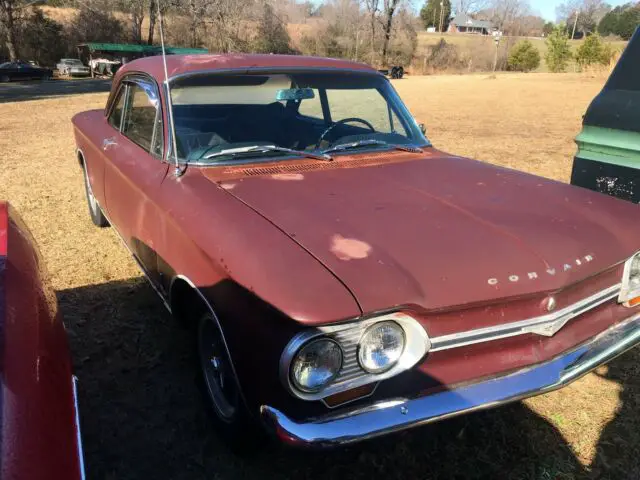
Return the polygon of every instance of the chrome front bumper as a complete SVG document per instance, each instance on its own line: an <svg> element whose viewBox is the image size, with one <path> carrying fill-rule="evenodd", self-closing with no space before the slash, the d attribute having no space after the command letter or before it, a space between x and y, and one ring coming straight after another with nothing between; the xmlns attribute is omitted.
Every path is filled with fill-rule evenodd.
<svg viewBox="0 0 640 480"><path fill-rule="evenodd" d="M466 413L498 406L558 389L578 379L640 343L640 314L636 314L593 338L576 348L566 352L552 360L523 369L510 374L465 385L423 397L409 399L403 398L393 399L358 408L347 409L303 422L296 422L274 408L262 405L261 416L267 428L283 442L297 447L328 447L342 445L373 438Z"/></svg>

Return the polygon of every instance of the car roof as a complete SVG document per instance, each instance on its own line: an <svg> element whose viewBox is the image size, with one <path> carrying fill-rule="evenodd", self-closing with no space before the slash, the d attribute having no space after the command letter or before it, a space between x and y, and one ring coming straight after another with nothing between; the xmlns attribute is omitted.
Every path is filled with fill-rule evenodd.
<svg viewBox="0 0 640 480"><path fill-rule="evenodd" d="M199 54L195 55L166 55L167 69L169 78L192 72L237 69L255 69L264 68L285 69L289 68L294 69L314 68L349 70L356 70L366 72L376 73L376 70L367 64L343 60L318 57L292 55L248 54ZM164 81L164 69L162 56L153 56L138 59L126 64L118 70L117 79L126 73L137 72L148 73L160 82Z"/></svg>

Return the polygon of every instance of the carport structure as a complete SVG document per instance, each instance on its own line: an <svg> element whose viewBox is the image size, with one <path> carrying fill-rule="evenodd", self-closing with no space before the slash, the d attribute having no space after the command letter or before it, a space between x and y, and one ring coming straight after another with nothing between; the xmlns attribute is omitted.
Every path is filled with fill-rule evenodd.
<svg viewBox="0 0 640 480"><path fill-rule="evenodd" d="M119 66L140 57L160 55L163 52L161 46L153 45L104 43L90 42L77 45L79 58L85 63L89 65L91 70L91 76L95 77L96 73L103 74L114 74ZM198 48L189 48L166 46L165 50L167 54L201 54L208 53L208 49Z"/></svg>

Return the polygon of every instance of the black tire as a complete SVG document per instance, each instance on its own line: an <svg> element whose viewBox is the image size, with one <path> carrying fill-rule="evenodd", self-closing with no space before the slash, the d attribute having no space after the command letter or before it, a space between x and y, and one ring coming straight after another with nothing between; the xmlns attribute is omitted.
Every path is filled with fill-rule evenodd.
<svg viewBox="0 0 640 480"><path fill-rule="evenodd" d="M264 432L250 414L241 395L239 385L218 323L211 311L206 311L198 320L195 326L196 332L196 349L198 365L198 386L202 392L207 407L217 432L225 443L234 453L242 455L254 453L266 443L267 438Z"/></svg>
<svg viewBox="0 0 640 480"><path fill-rule="evenodd" d="M6 83L11 81L11 80L10 76L6 75L0 75L0 83Z"/></svg>
<svg viewBox="0 0 640 480"><path fill-rule="evenodd" d="M399 66L397 72L397 77L398 79L402 79L404 75L404 70L402 66Z"/></svg>
<svg viewBox="0 0 640 480"><path fill-rule="evenodd" d="M83 169L83 173L85 186L85 192L90 216L92 221L95 226L102 228L109 226L109 222L104 215L94 196L92 192L91 186L88 178L88 174L85 166Z"/></svg>

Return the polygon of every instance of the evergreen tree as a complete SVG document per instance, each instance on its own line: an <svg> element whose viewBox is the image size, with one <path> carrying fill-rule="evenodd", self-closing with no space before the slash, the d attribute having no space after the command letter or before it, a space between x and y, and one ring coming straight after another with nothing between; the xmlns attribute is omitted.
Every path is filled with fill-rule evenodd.
<svg viewBox="0 0 640 480"><path fill-rule="evenodd" d="M442 31L447 31L450 22L451 12L451 0L428 0L421 9L420 16L424 24L425 28L434 27L439 31L440 29L440 21L442 17Z"/></svg>

